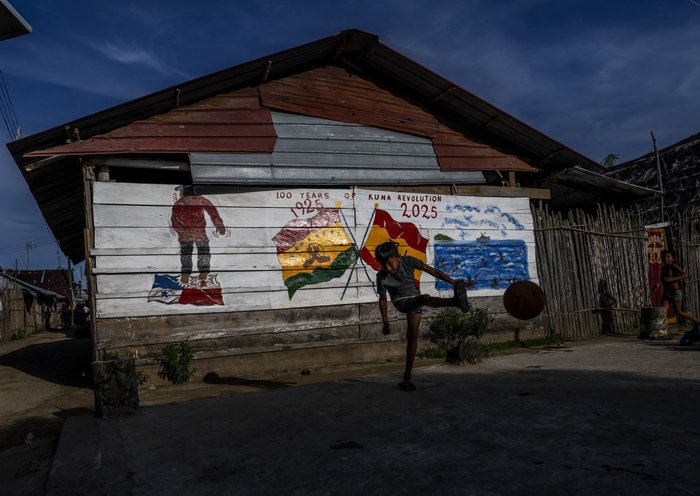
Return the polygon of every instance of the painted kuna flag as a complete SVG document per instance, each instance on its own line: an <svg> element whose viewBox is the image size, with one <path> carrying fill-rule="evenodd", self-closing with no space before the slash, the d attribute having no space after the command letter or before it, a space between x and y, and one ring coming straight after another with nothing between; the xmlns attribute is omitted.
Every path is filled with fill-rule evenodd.
<svg viewBox="0 0 700 496"><path fill-rule="evenodd" d="M377 246L389 240L398 243L399 254L412 256L426 263L427 259L426 253L428 240L422 236L416 225L412 223L395 221L387 211L375 207L373 222L369 233L360 253L361 259L377 271L381 270L381 264L374 258L374 252ZM414 270L414 278L419 286L421 271Z"/></svg>
<svg viewBox="0 0 700 496"><path fill-rule="evenodd" d="M323 283L342 276L357 259L357 249L352 243L341 223L339 208L323 208L314 217L306 219L295 219L286 224L272 239L277 249L277 255L282 271L283 280L291 299L297 290L307 285Z"/></svg>
<svg viewBox="0 0 700 496"><path fill-rule="evenodd" d="M155 274L154 282L148 298L148 302L154 301L169 304L187 304L203 306L224 305L221 287L216 278L216 275L208 274L207 278L203 280L196 276L191 277L190 284L184 285L182 284L178 275Z"/></svg>

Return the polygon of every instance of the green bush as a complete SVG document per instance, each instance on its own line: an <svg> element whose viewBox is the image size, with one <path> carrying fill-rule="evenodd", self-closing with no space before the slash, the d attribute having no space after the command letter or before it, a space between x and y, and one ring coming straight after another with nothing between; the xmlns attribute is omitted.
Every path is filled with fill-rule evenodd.
<svg viewBox="0 0 700 496"><path fill-rule="evenodd" d="M19 340L23 339L27 336L26 331L25 329L21 329L20 328L13 330L10 334L10 340Z"/></svg>
<svg viewBox="0 0 700 496"><path fill-rule="evenodd" d="M173 343L166 346L163 351L163 355L160 359L161 369L158 376L166 378L175 384L181 384L187 382L197 370L191 367L191 362L193 358L193 353L190 346L185 342Z"/></svg>
<svg viewBox="0 0 700 496"><path fill-rule="evenodd" d="M119 357L118 353L111 351L104 351L103 356L103 360L106 361L113 360L117 360L120 358Z"/></svg>
<svg viewBox="0 0 700 496"><path fill-rule="evenodd" d="M438 313L430 324L428 334L431 341L439 346L443 350L447 351L459 346L470 336L479 339L489 328L494 318L484 310L476 308L471 308L466 314L455 308L448 308Z"/></svg>
<svg viewBox="0 0 700 496"><path fill-rule="evenodd" d="M149 381L150 378L146 372L141 371L137 371L136 374L137 385L141 386L145 384Z"/></svg>

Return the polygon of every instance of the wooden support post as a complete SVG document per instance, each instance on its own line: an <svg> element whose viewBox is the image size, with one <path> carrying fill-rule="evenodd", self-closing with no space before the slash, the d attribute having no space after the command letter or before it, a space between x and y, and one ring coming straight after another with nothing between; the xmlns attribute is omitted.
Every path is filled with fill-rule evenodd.
<svg viewBox="0 0 700 496"><path fill-rule="evenodd" d="M102 182L109 182L110 180L110 174L109 167L105 165L100 165L98 166L97 167L97 181Z"/></svg>
<svg viewBox="0 0 700 496"><path fill-rule="evenodd" d="M94 247L94 227L92 198L93 184L95 180L94 169L92 165L81 161L83 173L85 206L85 220L84 239L85 261L85 269L88 288L88 294L90 313L90 327L92 339L92 348L93 360L99 359L97 352L98 335L96 323L96 279L93 272L94 266L94 257L91 256L91 252Z"/></svg>

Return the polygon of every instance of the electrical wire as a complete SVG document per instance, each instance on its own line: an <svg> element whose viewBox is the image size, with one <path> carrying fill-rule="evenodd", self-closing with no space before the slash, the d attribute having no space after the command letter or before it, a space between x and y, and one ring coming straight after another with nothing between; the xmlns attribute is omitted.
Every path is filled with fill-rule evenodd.
<svg viewBox="0 0 700 496"><path fill-rule="evenodd" d="M9 111L9 115L12 123L18 128L19 126L17 117L7 87L4 77L4 74L0 70L0 88L2 89Z"/></svg>
<svg viewBox="0 0 700 496"><path fill-rule="evenodd" d="M9 134L12 140L18 139L21 135L20 127L5 81L2 71L0 71L0 110L2 110L3 118Z"/></svg>
<svg viewBox="0 0 700 496"><path fill-rule="evenodd" d="M6 110L6 104L4 103L4 99L1 97L3 96L1 90L0 93L0 112L2 115L3 120L9 136L11 140L12 138L12 126L8 120L9 117Z"/></svg>

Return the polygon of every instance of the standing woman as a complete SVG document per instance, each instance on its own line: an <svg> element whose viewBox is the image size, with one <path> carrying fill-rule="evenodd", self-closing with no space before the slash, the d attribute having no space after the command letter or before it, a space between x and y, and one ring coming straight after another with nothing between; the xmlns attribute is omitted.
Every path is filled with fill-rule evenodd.
<svg viewBox="0 0 700 496"><path fill-rule="evenodd" d="M680 282L687 278L687 274L676 262L675 253L671 250L664 250L660 253L664 265L661 270L661 282L656 284L656 288L660 283L663 287L662 305L667 313L669 305L673 305L675 313L696 324L700 323L700 319L688 313L683 310L683 295Z"/></svg>

